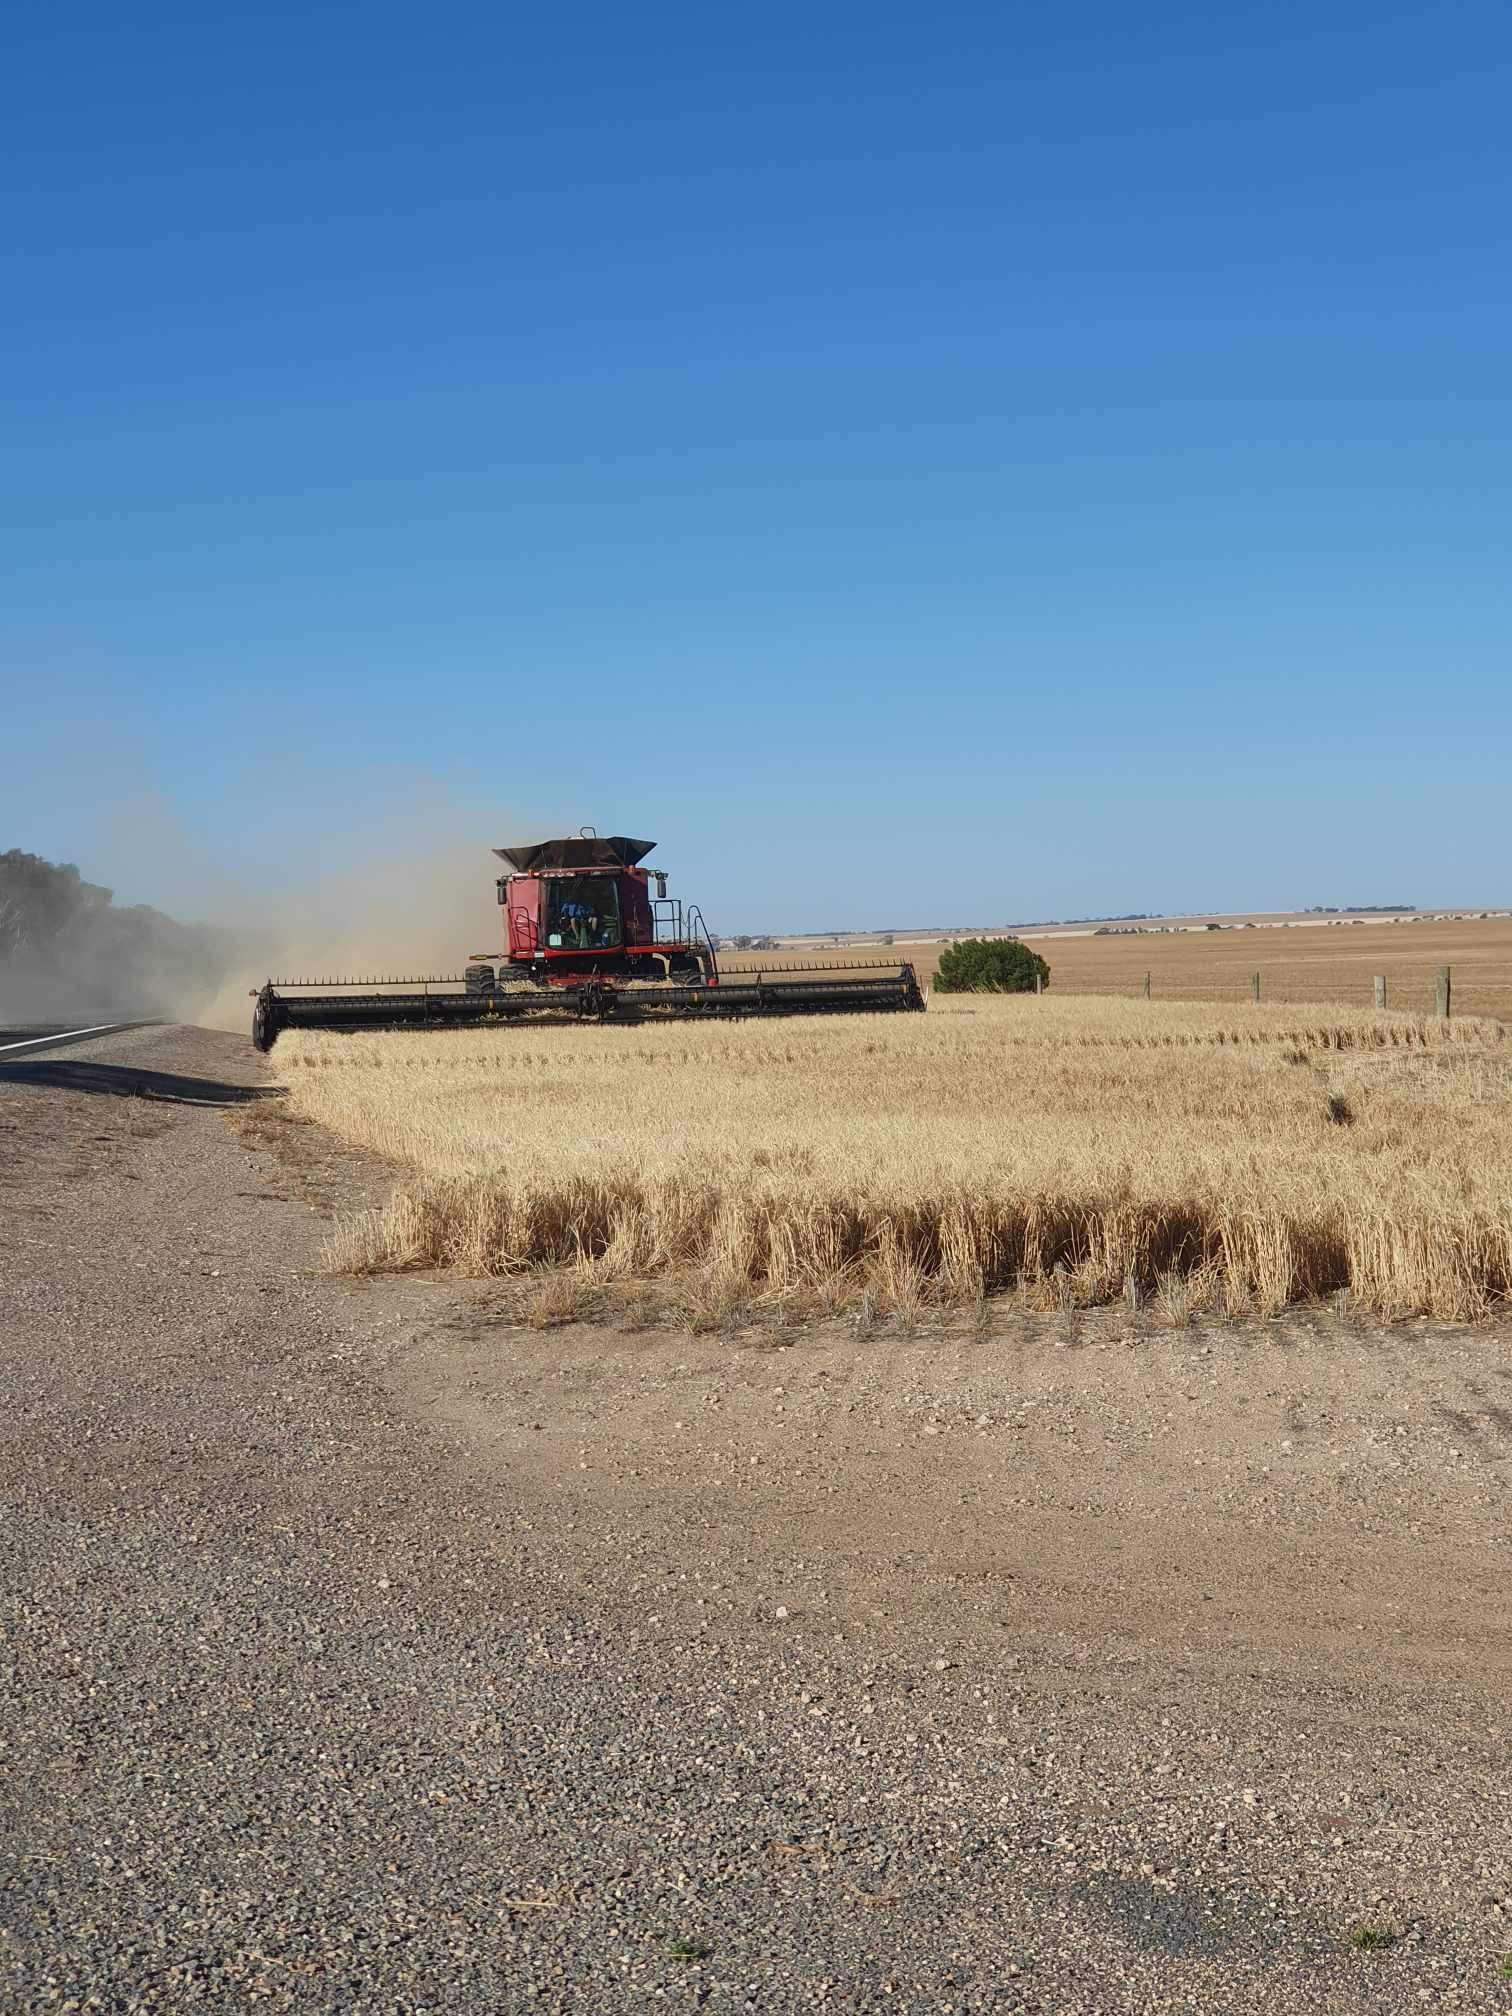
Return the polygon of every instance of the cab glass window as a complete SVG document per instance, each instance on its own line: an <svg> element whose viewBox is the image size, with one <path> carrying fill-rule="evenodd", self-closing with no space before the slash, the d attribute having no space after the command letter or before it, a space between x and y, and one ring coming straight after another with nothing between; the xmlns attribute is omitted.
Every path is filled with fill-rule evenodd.
<svg viewBox="0 0 1512 2016"><path fill-rule="evenodd" d="M617 880L612 877L555 877L546 883L546 943L549 948L593 950L620 947L622 939Z"/></svg>

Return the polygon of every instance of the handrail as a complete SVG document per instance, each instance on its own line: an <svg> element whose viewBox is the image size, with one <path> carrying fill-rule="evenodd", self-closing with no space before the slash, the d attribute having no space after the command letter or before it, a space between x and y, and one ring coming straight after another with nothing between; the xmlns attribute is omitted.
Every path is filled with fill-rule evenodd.
<svg viewBox="0 0 1512 2016"><path fill-rule="evenodd" d="M697 904L688 906L686 914L689 943L695 945L700 936L706 951L710 972L709 985L717 985L719 981L719 968L717 952L702 915L701 909Z"/></svg>
<svg viewBox="0 0 1512 2016"><path fill-rule="evenodd" d="M652 940L653 945L680 945L686 942L684 934L683 906L679 898L659 897L651 900Z"/></svg>

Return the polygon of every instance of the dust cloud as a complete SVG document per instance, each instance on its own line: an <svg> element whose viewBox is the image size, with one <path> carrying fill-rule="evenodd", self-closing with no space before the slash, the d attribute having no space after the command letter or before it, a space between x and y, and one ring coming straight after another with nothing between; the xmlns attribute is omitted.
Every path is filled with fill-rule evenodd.
<svg viewBox="0 0 1512 2016"><path fill-rule="evenodd" d="M150 905L116 906L111 889L85 880L73 864L55 864L17 848L0 853L0 1027L22 1029L29 1025L154 1017L171 1012L171 1002L206 998L226 970L246 950L234 933L207 926L185 926Z"/></svg>
<svg viewBox="0 0 1512 2016"><path fill-rule="evenodd" d="M265 896L256 940L232 966L212 996L198 1001L191 1019L212 1027L241 1030L250 1026L251 994L268 978L335 980L458 976L471 953L498 955L501 929L494 881L500 866L489 850L518 831L517 824L498 829L496 822L482 828L477 842L431 845L425 852L373 858L360 868L327 866L310 884Z"/></svg>
<svg viewBox="0 0 1512 2016"><path fill-rule="evenodd" d="M15 850L0 854L0 1025L153 1017L243 1032L251 1027L251 995L267 978L459 975L470 953L498 953L500 934L492 845L576 828L544 816L460 804L445 792L406 788L395 803L371 804L339 830L292 836L279 860L253 862L192 835L157 802L118 805L96 826L94 858L107 858L117 879L163 892L175 906L210 921L182 922L153 907L116 904L109 888L85 879L76 868Z"/></svg>

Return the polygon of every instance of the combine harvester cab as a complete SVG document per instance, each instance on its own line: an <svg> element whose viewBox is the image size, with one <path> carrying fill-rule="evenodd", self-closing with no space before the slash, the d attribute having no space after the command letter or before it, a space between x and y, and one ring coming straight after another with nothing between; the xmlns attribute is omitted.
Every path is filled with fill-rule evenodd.
<svg viewBox="0 0 1512 2016"><path fill-rule="evenodd" d="M502 916L505 959L495 970L491 955L479 955L467 971L470 985L485 988L523 979L537 985L571 986L590 978L703 986L718 982L717 956L699 910L667 896L667 874L638 865L656 843L622 836L600 837L590 832L574 837L492 850L515 871L496 880Z"/></svg>
<svg viewBox="0 0 1512 2016"><path fill-rule="evenodd" d="M716 947L698 908L668 897L666 872L640 866L655 842L583 830L579 835L493 850L514 871L496 878L502 925L500 953L473 953L461 975L403 978L270 980L256 993L253 1045L266 1052L285 1028L345 1031L471 1026L484 1022L525 1019L621 1020L923 1010L924 997L911 964L813 963L721 972Z"/></svg>

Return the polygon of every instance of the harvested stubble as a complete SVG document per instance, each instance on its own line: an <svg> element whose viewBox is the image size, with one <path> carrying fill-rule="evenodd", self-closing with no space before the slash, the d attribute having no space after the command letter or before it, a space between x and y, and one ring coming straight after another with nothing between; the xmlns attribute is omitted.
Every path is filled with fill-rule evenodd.
<svg viewBox="0 0 1512 2016"><path fill-rule="evenodd" d="M1460 1014L1512 1020L1512 919L1495 917L1396 924L1300 924L1290 928L1160 931L1101 937L1084 932L1030 936L1028 944L1050 962L1053 994L1141 997L1147 971L1155 1001L1248 1002L1254 971L1261 972L1263 1004L1338 1004L1338 1010L1374 1011L1374 975L1385 976L1391 1009L1428 1016L1435 1010L1437 970L1452 967L1454 1004ZM804 946L766 954L721 952L721 966L732 973L782 961L829 957L844 961L908 959L927 984L945 946L909 940L890 948L860 944L830 952Z"/></svg>
<svg viewBox="0 0 1512 2016"><path fill-rule="evenodd" d="M1512 1050L1499 1023L1081 999L937 998L927 1017L827 1018L808 1023L499 1029L476 1033L283 1037L275 1055L294 1110L393 1162L403 1174L387 1208L346 1221L331 1243L330 1264L346 1270L447 1266L479 1275L564 1267L596 1281L670 1276L705 1307L806 1294L910 1306L924 1296L967 1302L1014 1287L1044 1307L1113 1300L1134 1280L1178 1321L1202 1306L1268 1311L1344 1289L1381 1316L1477 1317L1512 1291Z"/></svg>

